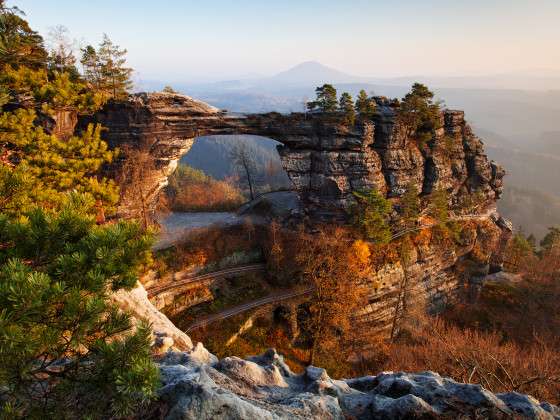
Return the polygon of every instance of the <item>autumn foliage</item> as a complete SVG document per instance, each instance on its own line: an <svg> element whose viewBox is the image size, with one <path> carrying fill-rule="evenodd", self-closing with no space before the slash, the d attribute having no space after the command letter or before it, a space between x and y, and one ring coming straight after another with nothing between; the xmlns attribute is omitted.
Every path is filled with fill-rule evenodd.
<svg viewBox="0 0 560 420"><path fill-rule="evenodd" d="M240 190L234 186L232 182L217 180L207 175L202 171L195 169L185 165L181 165L171 177L169 181L168 194L171 209L175 211L227 211L237 209L245 200Z"/></svg>

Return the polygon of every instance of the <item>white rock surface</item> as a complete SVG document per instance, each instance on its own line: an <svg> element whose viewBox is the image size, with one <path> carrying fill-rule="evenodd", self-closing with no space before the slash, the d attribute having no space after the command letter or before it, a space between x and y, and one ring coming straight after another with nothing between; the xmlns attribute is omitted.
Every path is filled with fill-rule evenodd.
<svg viewBox="0 0 560 420"><path fill-rule="evenodd" d="M494 394L475 384L461 384L432 372L412 373L399 373L385 372L378 375L346 380L332 380L322 368L308 367L302 375L294 374L274 350L269 350L263 355L243 360L237 357L229 357L219 361L199 344L190 352L169 352L158 359L162 381L161 399L169 406L166 419L419 419L447 418L512 419L560 419L560 409L547 403L541 403L529 396L516 393Z"/></svg>
<svg viewBox="0 0 560 420"><path fill-rule="evenodd" d="M129 313L135 322L142 320L149 322L151 324L154 336L154 344L162 352L172 349L183 351L192 349L193 345L189 336L179 329L162 313L155 308L149 300L146 291L140 282L137 282L136 286L132 289L128 291L124 290L120 290L111 295L112 301L117 304L120 309Z"/></svg>

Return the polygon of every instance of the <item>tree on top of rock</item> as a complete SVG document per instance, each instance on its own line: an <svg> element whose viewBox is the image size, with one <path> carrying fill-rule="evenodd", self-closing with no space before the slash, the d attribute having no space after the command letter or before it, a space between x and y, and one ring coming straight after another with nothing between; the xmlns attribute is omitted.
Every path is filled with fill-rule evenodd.
<svg viewBox="0 0 560 420"><path fill-rule="evenodd" d="M415 135L420 145L426 144L433 136L434 131L440 127L439 103L433 101L434 94L424 85L416 82L412 87L411 91L407 93L400 104L400 108L398 114L398 119L407 126L414 136Z"/></svg>
<svg viewBox="0 0 560 420"><path fill-rule="evenodd" d="M43 39L37 32L32 30L27 22L22 18L23 12L16 7L6 7L4 0L0 0L0 68L9 65L17 68L22 65L36 69L44 66L47 59L47 53L44 47Z"/></svg>
<svg viewBox="0 0 560 420"><path fill-rule="evenodd" d="M368 98L366 91L362 89L359 93L356 102L355 107L356 111L362 119L370 119L373 115L375 113L376 105L375 101L371 98Z"/></svg>
<svg viewBox="0 0 560 420"><path fill-rule="evenodd" d="M76 58L74 54L74 43L70 38L69 32L67 28L61 25L57 25L49 30L47 38L47 43L49 54L48 61L49 69L59 73L70 73L73 80L78 80L80 76L76 67Z"/></svg>
<svg viewBox="0 0 560 420"><path fill-rule="evenodd" d="M82 55L81 62L84 69L84 76L92 88L101 93L107 98L113 98L118 100L125 99L133 85L131 78L134 69L125 66L127 50L123 49L113 43L105 33L103 39L97 50L93 47L89 45L82 49Z"/></svg>
<svg viewBox="0 0 560 420"><path fill-rule="evenodd" d="M337 111L338 106L337 93L336 89L330 84L323 84L325 85L316 88L316 100L308 103L307 105L309 110L313 110L318 109L323 112L333 112Z"/></svg>
<svg viewBox="0 0 560 420"><path fill-rule="evenodd" d="M344 115L345 123L350 126L353 126L355 121L355 114L354 105L352 97L349 93L345 92L340 96L339 106L340 110Z"/></svg>

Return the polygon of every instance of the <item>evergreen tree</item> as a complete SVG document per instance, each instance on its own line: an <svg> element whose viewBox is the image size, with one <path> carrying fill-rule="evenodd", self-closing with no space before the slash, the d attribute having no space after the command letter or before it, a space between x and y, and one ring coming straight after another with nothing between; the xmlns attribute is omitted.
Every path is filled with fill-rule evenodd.
<svg viewBox="0 0 560 420"><path fill-rule="evenodd" d="M84 83L74 78L70 72L60 73L56 71L49 74L46 69L35 70L28 67L21 66L16 69L11 66L6 66L0 77L0 85L8 95L8 100L32 108L37 108L41 112L51 115L60 110L73 110L79 113L90 113L98 109L103 104L103 98L99 95L88 89Z"/></svg>
<svg viewBox="0 0 560 420"><path fill-rule="evenodd" d="M104 418L127 415L156 394L158 372L150 357L150 329L142 324L133 334L129 317L107 302L111 290L132 287L137 280L139 267L146 261L152 240L137 224L126 222L96 227L93 217L88 216L88 202L75 195L69 205L58 215L47 214L44 210L37 209L15 219L0 214L0 361L0 412L3 418Z"/></svg>
<svg viewBox="0 0 560 420"><path fill-rule="evenodd" d="M308 109L313 110L318 109L323 112L334 112L338 109L337 91L332 85L328 84L324 84L324 85L316 88L316 100L308 103Z"/></svg>
<svg viewBox="0 0 560 420"><path fill-rule="evenodd" d="M407 93L401 102L398 117L401 123L405 124L417 138L420 145L426 144L433 136L435 130L440 127L439 103L433 101L434 94L424 85L416 82L412 87L411 91Z"/></svg>
<svg viewBox="0 0 560 420"><path fill-rule="evenodd" d="M67 192L75 191L85 193L104 203L110 211L118 200L118 189L113 181L98 177L99 170L104 163L111 162L115 154L100 137L100 127L89 126L87 130L79 136L74 136L66 140L61 140L56 136L45 133L43 129L34 125L36 114L33 110L20 109L12 113L0 114L0 151L4 151L11 166L23 166L30 183L29 195L33 202L49 208L58 208L66 202Z"/></svg>
<svg viewBox="0 0 560 420"><path fill-rule="evenodd" d="M446 225L449 220L449 194L444 188L440 188L431 193L430 200L430 215L438 222L442 225Z"/></svg>
<svg viewBox="0 0 560 420"><path fill-rule="evenodd" d="M381 243L386 243L390 241L391 237L391 231L387 219L392 207L391 203L377 191L372 189L372 190L353 192L355 198L357 203L351 211L353 224L360 229L367 238L374 242Z"/></svg>
<svg viewBox="0 0 560 420"><path fill-rule="evenodd" d="M355 107L356 111L360 117L360 118L365 119L370 119L373 115L375 113L376 105L375 101L371 98L368 98L366 91L362 89L359 93L356 102Z"/></svg>
<svg viewBox="0 0 560 420"><path fill-rule="evenodd" d="M101 64L95 48L91 45L87 45L87 46L81 49L82 56L81 57L80 62L82 66L84 79L86 80L89 85L89 87L97 92L102 92L102 83Z"/></svg>
<svg viewBox="0 0 560 420"><path fill-rule="evenodd" d="M339 107L340 111L344 114L345 123L350 126L353 126L355 122L355 113L353 100L350 94L345 92L340 96Z"/></svg>
<svg viewBox="0 0 560 420"><path fill-rule="evenodd" d="M508 243L504 253L504 262L508 271L513 272L517 272L522 269L524 264L530 256L533 256L534 250L531 244L522 233L515 233Z"/></svg>
<svg viewBox="0 0 560 420"><path fill-rule="evenodd" d="M134 69L126 67L126 59L127 49L122 49L113 43L105 33L97 51L93 46L89 45L82 49L82 56L80 61L84 70L84 76L92 88L103 95L105 99L112 98L119 100L126 99L129 91L133 85L131 78Z"/></svg>
<svg viewBox="0 0 560 420"><path fill-rule="evenodd" d="M29 25L21 16L24 15L17 7L7 7L4 0L0 0L0 69L7 65L18 67L22 65L36 69L42 67L46 64L47 57L47 53L44 47L43 38L36 32L31 29Z"/></svg>
<svg viewBox="0 0 560 420"><path fill-rule="evenodd" d="M101 72L104 82L104 88L113 98L118 100L127 98L129 90L134 86L131 77L134 70L125 66L127 50L123 49L116 45L104 33L103 39L99 47L97 54L99 58L101 66Z"/></svg>
<svg viewBox="0 0 560 420"><path fill-rule="evenodd" d="M545 236L540 242L541 249L545 251L550 251L554 247L560 246L560 228L556 227L549 227L549 232Z"/></svg>
<svg viewBox="0 0 560 420"><path fill-rule="evenodd" d="M411 182L407 185L406 190L401 199L401 213L406 225L411 225L415 223L419 216L420 212L420 206L419 193L418 189L415 184Z"/></svg>
<svg viewBox="0 0 560 420"><path fill-rule="evenodd" d="M460 238L461 227L459 223L450 219L449 210L450 210L449 205L450 198L447 190L443 188L439 188L433 192L430 197L429 213L435 220L437 224L434 228L435 232L439 233L444 236L449 236L458 242Z"/></svg>

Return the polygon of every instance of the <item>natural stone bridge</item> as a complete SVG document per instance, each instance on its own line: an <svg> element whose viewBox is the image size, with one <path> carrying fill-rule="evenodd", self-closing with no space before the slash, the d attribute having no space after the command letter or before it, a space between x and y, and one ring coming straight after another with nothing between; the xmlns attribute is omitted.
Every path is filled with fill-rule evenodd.
<svg viewBox="0 0 560 420"><path fill-rule="evenodd" d="M119 179L123 194L119 210L120 216L135 216L138 212L141 201L146 201L153 206L161 189L167 184L167 177L174 171L181 156L188 152L196 137L212 135L247 134L268 137L281 143L279 151L283 165L303 201L307 211L314 216L341 217L352 202L352 191L374 188L391 198L401 196L407 185L413 184L423 193L429 193L435 188L446 187L455 201L476 191L489 201L494 201L501 194L504 171L484 156L482 144L465 122L463 111L442 111L442 128L437 131L433 142L420 148L406 128L397 122L396 111L385 98L377 98L377 112L371 121L350 127L344 124L340 115L313 113L231 115L184 95L164 93L139 93L131 96L129 101L108 103L98 114L80 120L79 127L89 122L97 122L108 128L104 135L112 148L146 150L155 160L155 168L145 168L142 181L142 191L147 200L140 200L136 189L127 189L127 179ZM111 168L117 175L126 156L125 152L122 159Z"/></svg>

